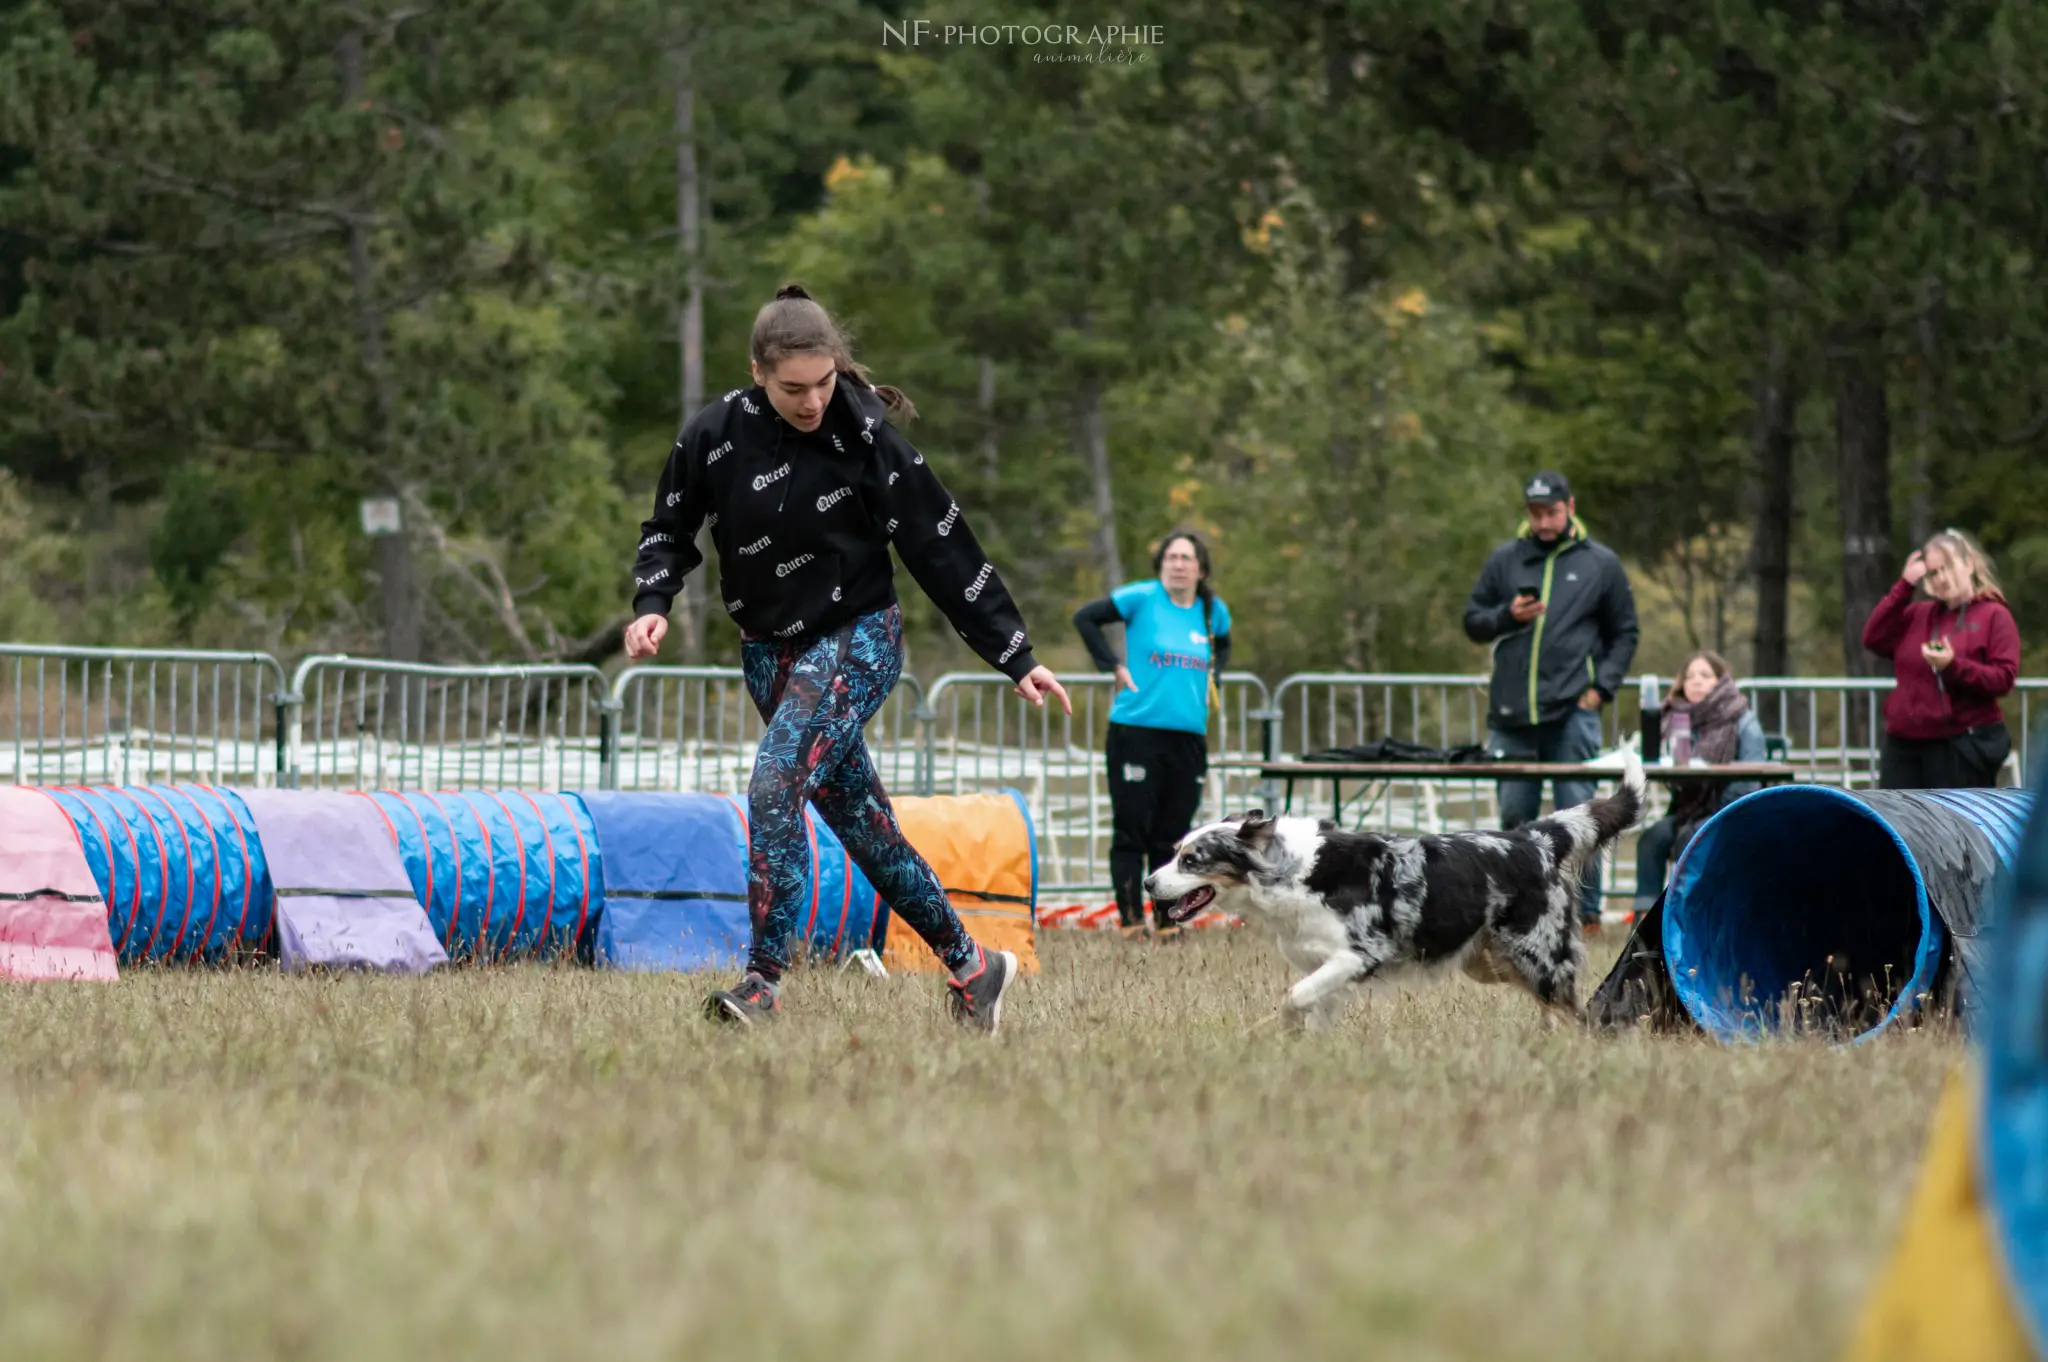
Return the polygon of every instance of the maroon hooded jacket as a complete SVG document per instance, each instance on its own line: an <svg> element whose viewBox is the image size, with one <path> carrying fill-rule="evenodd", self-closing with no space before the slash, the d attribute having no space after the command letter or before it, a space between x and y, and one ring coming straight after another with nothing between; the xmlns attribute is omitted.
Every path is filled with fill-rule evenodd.
<svg viewBox="0 0 2048 1362"><path fill-rule="evenodd" d="M2004 720L1997 698L2013 691L2021 657L2017 628L2008 607L1997 598L1981 597L1955 612L1937 600L1912 601L1914 587L1901 578L1874 608L1863 629L1863 643L1868 650L1893 660L1897 684L1884 705L1887 732L1896 737L1919 740L1947 739L1976 727ZM1937 638L1947 638L1953 649L1953 661L1944 671L1936 672L1921 655L1921 646Z"/></svg>

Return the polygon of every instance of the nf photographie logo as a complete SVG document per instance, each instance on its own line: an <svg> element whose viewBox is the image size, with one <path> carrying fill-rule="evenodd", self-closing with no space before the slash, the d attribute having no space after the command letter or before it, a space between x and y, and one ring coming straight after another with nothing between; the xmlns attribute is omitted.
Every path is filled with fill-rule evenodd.
<svg viewBox="0 0 2048 1362"><path fill-rule="evenodd" d="M964 46L1022 46L1034 49L1033 61L1126 64L1144 63L1150 56L1144 49L1165 43L1162 25L1131 26L1127 25L1089 26L1045 24L942 24L919 18L883 22L883 47Z"/></svg>

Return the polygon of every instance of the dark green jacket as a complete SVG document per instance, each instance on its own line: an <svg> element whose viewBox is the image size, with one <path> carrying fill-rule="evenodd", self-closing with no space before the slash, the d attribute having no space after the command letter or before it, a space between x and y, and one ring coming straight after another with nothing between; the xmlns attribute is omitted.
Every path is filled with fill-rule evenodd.
<svg viewBox="0 0 2048 1362"><path fill-rule="evenodd" d="M1610 702L1622 684L1638 643L1639 629L1629 581L1616 554L1590 538L1575 518L1566 534L1547 548L1528 533L1497 548L1487 559L1465 609L1464 628L1474 642L1494 644L1488 718L1494 728L1513 728L1559 719L1569 714L1589 685ZM1509 611L1518 590L1525 585L1538 590L1548 612L1527 625L1516 622Z"/></svg>

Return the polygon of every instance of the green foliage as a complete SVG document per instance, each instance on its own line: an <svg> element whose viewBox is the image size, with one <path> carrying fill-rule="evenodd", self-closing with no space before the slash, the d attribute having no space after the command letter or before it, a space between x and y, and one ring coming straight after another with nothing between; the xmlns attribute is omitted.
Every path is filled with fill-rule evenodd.
<svg viewBox="0 0 2048 1362"><path fill-rule="evenodd" d="M218 469L187 463L171 473L163 500L161 518L149 540L149 558L154 574L170 601L182 630L187 630L213 599L222 562L245 532L248 516L245 491Z"/></svg>
<svg viewBox="0 0 2048 1362"><path fill-rule="evenodd" d="M51 638L60 637L57 615L44 596L48 585L41 579L60 564L62 540L39 521L35 510L14 474L0 467L0 543L6 544L6 551L0 554L0 639Z"/></svg>
<svg viewBox="0 0 2048 1362"><path fill-rule="evenodd" d="M1568 472L1594 531L1630 558L1653 630L1644 664L1697 644L1740 645L1752 607L1752 386L1770 341L1788 346L1799 408L1792 606L1799 668L1839 670L1843 557L1828 382L1845 353L1877 366L1890 395L1897 544L1920 519L1975 528L1998 555L2026 637L2048 640L2048 292L2037 264L2048 194L2048 8L2003 0L1925 7L1431 0L1296 7L1138 2L1117 23L1162 25L1167 39L1134 64L1052 62L1025 44L884 46L900 5L490 1L336 9L262 0L196 11L36 0L0 12L0 465L0 633L373 651L380 645L379 562L356 519L364 495L404 497L425 638L437 658L595 657L625 608L630 545L681 411L678 313L691 277L678 223L678 90L688 86L702 193L705 395L742 383L754 308L796 276L852 326L861 358L920 404L911 433L962 499L1054 660L1080 663L1065 617L1104 585L1099 497L1128 576L1170 524L1191 518L1214 532L1243 664L1274 676L1295 667L1478 668L1458 612L1484 551L1513 529L1515 480L1538 465ZM938 23L1103 23L1061 0L970 0ZM920 595L904 592L918 670L972 664ZM707 655L729 662L735 635L713 611ZM1108 434L1106 479L1083 426L1098 411Z"/></svg>
<svg viewBox="0 0 2048 1362"><path fill-rule="evenodd" d="M1160 394L1127 394L1118 409L1164 450L1174 451L1175 481L1152 505L1157 530L1190 519L1214 538L1219 588L1233 606L1235 648L1246 663L1275 676L1297 669L1470 670L1484 658L1462 635L1462 606L1488 550L1515 532L1519 480L1538 447L1535 434L1508 394L1507 377L1486 364L1471 315L1410 285L1345 292L1327 221L1303 194L1282 205L1263 242L1274 283L1270 295L1251 311L1224 319L1200 367Z"/></svg>

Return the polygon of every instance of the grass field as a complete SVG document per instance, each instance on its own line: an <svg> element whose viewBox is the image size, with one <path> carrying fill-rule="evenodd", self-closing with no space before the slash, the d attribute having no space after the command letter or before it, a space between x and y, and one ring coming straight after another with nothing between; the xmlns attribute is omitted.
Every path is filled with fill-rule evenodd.
<svg viewBox="0 0 2048 1362"><path fill-rule="evenodd" d="M1788 1043L1735 1050L1700 1042L1545 1031L1526 999L1459 980L1414 999L1381 999L1331 1032L1298 1038L1264 1028L1285 976L1260 942L1218 934L1155 949L1063 936L1043 941L1047 971L1022 982L995 1043L956 1033L944 1019L934 978L796 977L781 1027L736 1037L699 1020L704 979L518 968L412 980L134 971L113 987L12 987L0 992L0 1358L868 1359L957 1358L1823 1359L1833 1356L1889 1242L1941 1078L1958 1054L1953 1037L1906 1034L1852 1050Z"/></svg>

